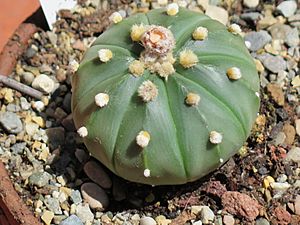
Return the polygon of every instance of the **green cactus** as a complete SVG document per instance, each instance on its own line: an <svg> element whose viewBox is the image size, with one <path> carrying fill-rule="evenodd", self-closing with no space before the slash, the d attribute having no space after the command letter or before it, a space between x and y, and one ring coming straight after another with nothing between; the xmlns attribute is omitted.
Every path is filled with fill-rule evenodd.
<svg viewBox="0 0 300 225"><path fill-rule="evenodd" d="M249 135L259 107L259 81L255 65L235 25L228 28L204 15L181 8L177 13L176 9L159 9L135 15L121 21L119 17L113 18L115 24L101 35L97 39L86 53L72 81L73 94L72 99L73 118L78 131L91 154L117 175L131 181L154 185L181 184L199 179L220 166L240 149Z"/></svg>

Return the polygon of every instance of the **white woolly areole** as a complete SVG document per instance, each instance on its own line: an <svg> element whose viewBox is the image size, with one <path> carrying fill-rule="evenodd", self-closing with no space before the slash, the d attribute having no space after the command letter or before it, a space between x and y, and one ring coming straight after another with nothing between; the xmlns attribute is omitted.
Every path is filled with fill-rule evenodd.
<svg viewBox="0 0 300 225"><path fill-rule="evenodd" d="M140 131L138 135L136 137L136 142L140 147L144 148L148 146L150 139L150 134L146 131Z"/></svg>
<svg viewBox="0 0 300 225"><path fill-rule="evenodd" d="M109 95L105 93L98 93L95 97L95 102L97 106L102 107L106 106L108 104L109 100Z"/></svg>
<svg viewBox="0 0 300 225"><path fill-rule="evenodd" d="M200 96L198 94L192 93L188 93L185 100L186 104L193 106L194 106L198 105L200 100Z"/></svg>
<svg viewBox="0 0 300 225"><path fill-rule="evenodd" d="M104 62L108 62L113 56L112 51L108 49L100 49L98 52L98 54L100 61Z"/></svg>
<svg viewBox="0 0 300 225"><path fill-rule="evenodd" d="M77 134L78 133L80 137L86 137L88 135L88 131L86 127L83 126L81 127L77 130Z"/></svg>
<svg viewBox="0 0 300 225"><path fill-rule="evenodd" d="M79 63L75 60L74 59L69 62L69 66L68 67L71 73L75 73L78 69L79 67Z"/></svg>
<svg viewBox="0 0 300 225"><path fill-rule="evenodd" d="M255 94L259 99L260 97L260 96L259 92L255 92Z"/></svg>
<svg viewBox="0 0 300 225"><path fill-rule="evenodd" d="M234 23L235 24L231 24L228 28L228 31L234 34L240 34L242 31L239 25Z"/></svg>
<svg viewBox="0 0 300 225"><path fill-rule="evenodd" d="M196 65L198 61L198 57L197 56L192 50L186 49L182 51L181 50L179 57L179 61L181 65L185 68L189 68Z"/></svg>
<svg viewBox="0 0 300 225"><path fill-rule="evenodd" d="M247 41L245 41L245 44L248 49L250 49L251 45L251 42Z"/></svg>
<svg viewBox="0 0 300 225"><path fill-rule="evenodd" d="M220 163L223 163L225 161L221 158L219 159Z"/></svg>
<svg viewBox="0 0 300 225"><path fill-rule="evenodd" d="M171 16L172 16L176 15L179 11L179 7L177 3L170 3L172 4L168 4L166 8L167 10L167 14Z"/></svg>
<svg viewBox="0 0 300 225"><path fill-rule="evenodd" d="M210 134L210 142L214 144L218 144L222 142L222 138L223 138L222 134L216 131L211 131Z"/></svg>
<svg viewBox="0 0 300 225"><path fill-rule="evenodd" d="M122 15L118 12L114 12L114 14L113 12L109 18L110 21L116 24L117 23L121 22L123 18L122 19Z"/></svg>
<svg viewBox="0 0 300 225"><path fill-rule="evenodd" d="M242 76L240 69L236 67L232 67L227 70L227 75L229 79L236 80L240 79Z"/></svg>
<svg viewBox="0 0 300 225"><path fill-rule="evenodd" d="M144 102L148 102L153 100L157 97L158 93L158 90L155 84L149 80L145 80L138 89L138 95L142 98Z"/></svg>
<svg viewBox="0 0 300 225"><path fill-rule="evenodd" d="M146 177L150 177L150 170L149 169L145 169L144 172L144 176Z"/></svg>
<svg viewBox="0 0 300 225"><path fill-rule="evenodd" d="M204 40L208 35L208 29L204 27L200 27L202 26L198 27L194 30L194 31L192 35L195 40Z"/></svg>

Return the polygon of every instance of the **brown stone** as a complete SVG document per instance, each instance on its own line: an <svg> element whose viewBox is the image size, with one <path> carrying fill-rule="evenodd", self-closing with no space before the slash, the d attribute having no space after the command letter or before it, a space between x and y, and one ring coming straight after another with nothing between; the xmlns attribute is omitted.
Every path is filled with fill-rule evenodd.
<svg viewBox="0 0 300 225"><path fill-rule="evenodd" d="M249 221L253 221L259 214L259 210L260 210L262 206L254 199L249 196L248 195L233 191L228 191L222 195L222 204L224 208L224 211L226 211L231 214L240 217L242 217Z"/></svg>
<svg viewBox="0 0 300 225"><path fill-rule="evenodd" d="M274 220L274 224L286 225L290 223L291 219L291 217L290 213L285 210L284 207L280 206L276 207L272 212L272 214L276 220L276 223Z"/></svg>
<svg viewBox="0 0 300 225"><path fill-rule="evenodd" d="M269 83L267 86L267 90L271 95L271 96L273 99L278 105L283 106L285 101L284 93L283 92L280 86L276 84Z"/></svg>
<svg viewBox="0 0 300 225"><path fill-rule="evenodd" d="M283 127L283 130L282 130L284 133L286 137L284 143L288 145L292 145L294 142L295 137L296 133L296 132L295 128L291 125L286 123Z"/></svg>

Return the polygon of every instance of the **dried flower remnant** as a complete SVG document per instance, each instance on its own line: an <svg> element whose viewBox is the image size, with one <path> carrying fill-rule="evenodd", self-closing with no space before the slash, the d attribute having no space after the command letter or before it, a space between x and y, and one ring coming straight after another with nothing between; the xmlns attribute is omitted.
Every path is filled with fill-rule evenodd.
<svg viewBox="0 0 300 225"><path fill-rule="evenodd" d="M136 142L140 147L144 148L148 146L150 139L150 134L146 131L140 131L138 135L136 137Z"/></svg>
<svg viewBox="0 0 300 225"><path fill-rule="evenodd" d="M83 126L81 127L77 130L77 134L78 133L80 137L86 137L88 135L88 131L86 127Z"/></svg>
<svg viewBox="0 0 300 225"><path fill-rule="evenodd" d="M198 40L205 40L203 39L207 38L208 34L208 29L204 27L203 27L199 26L201 27L197 27L194 31L192 35L193 37L193 39Z"/></svg>
<svg viewBox="0 0 300 225"><path fill-rule="evenodd" d="M160 26L156 26L152 25L154 26L150 26L148 30L142 35L141 40L141 41L147 52L157 54L158 56L161 55L165 54L171 51L175 46L175 40L173 35L171 31L168 29L164 27Z"/></svg>
<svg viewBox="0 0 300 225"><path fill-rule="evenodd" d="M231 24L228 28L228 31L236 35L241 33L242 31L239 25L234 23L235 24Z"/></svg>
<svg viewBox="0 0 300 225"><path fill-rule="evenodd" d="M149 80L147 80L142 83L142 84L138 89L138 94L143 100L145 102L153 101L157 96L158 94L158 90L155 84Z"/></svg>
<svg viewBox="0 0 300 225"><path fill-rule="evenodd" d="M129 68L130 73L137 77L143 75L144 71L144 63L139 60L134 60L134 61L130 63Z"/></svg>
<svg viewBox="0 0 300 225"><path fill-rule="evenodd" d="M107 49L101 49L98 51L98 55L101 62L107 62L111 60L113 56L113 54L111 50Z"/></svg>
<svg viewBox="0 0 300 225"><path fill-rule="evenodd" d="M198 58L196 54L191 50L182 50L184 51L180 52L180 64L185 68L189 68L196 65L198 62Z"/></svg>
<svg viewBox="0 0 300 225"><path fill-rule="evenodd" d="M186 104L190 105L191 106L196 106L198 105L200 100L200 96L198 94L192 93L188 93L185 100Z"/></svg>
<svg viewBox="0 0 300 225"><path fill-rule="evenodd" d="M136 41L140 41L142 36L145 32L146 30L146 26L145 26L142 24L138 25L136 24L131 27L131 31L130 35L132 40L138 42Z"/></svg>
<svg viewBox="0 0 300 225"><path fill-rule="evenodd" d="M116 24L122 21L123 20L122 16L119 12L116 12L112 13L112 14L109 18L110 21Z"/></svg>
<svg viewBox="0 0 300 225"><path fill-rule="evenodd" d="M216 131L212 131L211 130L209 139L212 144L217 144L221 143L223 138L222 134Z"/></svg>
<svg viewBox="0 0 300 225"><path fill-rule="evenodd" d="M179 11L179 7L177 3L172 3L168 5L167 4L166 10L168 11L166 11L169 16L175 16Z"/></svg>
<svg viewBox="0 0 300 225"><path fill-rule="evenodd" d="M102 108L103 107L107 105L109 101L109 95L105 93L97 93L99 94L95 95L95 101L96 105Z"/></svg>
<svg viewBox="0 0 300 225"><path fill-rule="evenodd" d="M240 69L236 67L232 67L228 69L226 73L229 79L233 80L237 80L241 78L242 76Z"/></svg>

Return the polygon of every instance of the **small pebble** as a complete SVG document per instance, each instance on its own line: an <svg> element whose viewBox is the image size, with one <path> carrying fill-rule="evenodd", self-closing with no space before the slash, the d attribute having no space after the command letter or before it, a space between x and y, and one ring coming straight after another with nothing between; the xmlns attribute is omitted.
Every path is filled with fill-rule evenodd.
<svg viewBox="0 0 300 225"><path fill-rule="evenodd" d="M255 221L255 225L270 225L270 224L267 219L264 218L260 218Z"/></svg>
<svg viewBox="0 0 300 225"><path fill-rule="evenodd" d="M46 210L45 210L42 215L41 218L44 222L46 225L50 225L52 220L54 217L54 213L50 211Z"/></svg>
<svg viewBox="0 0 300 225"><path fill-rule="evenodd" d="M140 221L140 225L156 225L157 224L155 220L153 218L146 216L144 217L142 217Z"/></svg>
<svg viewBox="0 0 300 225"><path fill-rule="evenodd" d="M80 219L83 223L90 222L92 222L94 218L94 214L91 211L88 204L81 204L76 207L76 214Z"/></svg>
<svg viewBox="0 0 300 225"><path fill-rule="evenodd" d="M71 216L61 222L59 225L84 225L80 219L75 215L71 215Z"/></svg>
<svg viewBox="0 0 300 225"><path fill-rule="evenodd" d="M54 91L55 85L54 81L46 75L42 74L36 77L35 78L32 83L32 87L45 93L46 94L48 94Z"/></svg>
<svg viewBox="0 0 300 225"><path fill-rule="evenodd" d="M29 178L29 184L34 185L35 185L40 188L48 184L50 179L51 179L51 175L49 173L45 172L35 172L37 173L33 173Z"/></svg>
<svg viewBox="0 0 300 225"><path fill-rule="evenodd" d="M10 112L0 112L0 125L9 133L16 134L20 133L23 129L23 125L18 115L14 113Z"/></svg>
<svg viewBox="0 0 300 225"><path fill-rule="evenodd" d="M272 38L267 31L262 30L257 32L254 31L250 32L245 35L245 41L247 41L251 44L249 48L252 51L256 51L264 47L267 43L271 42Z"/></svg>
<svg viewBox="0 0 300 225"><path fill-rule="evenodd" d="M214 19L220 22L225 25L227 24L228 20L228 12L224 9L220 7L212 5L208 5L207 9L206 10L205 14L213 19Z"/></svg>
<svg viewBox="0 0 300 225"><path fill-rule="evenodd" d="M104 188L111 188L112 184L112 182L110 178L101 165L95 161L88 161L84 166L84 171L91 180L99 185Z"/></svg>
<svg viewBox="0 0 300 225"><path fill-rule="evenodd" d="M200 217L203 224L209 224L213 222L215 217L214 212L207 206L203 206L200 213Z"/></svg>
<svg viewBox="0 0 300 225"><path fill-rule="evenodd" d="M283 1L278 5L276 9L281 12L283 16L288 17L292 16L296 11L297 9L297 5L296 1L292 0L286 0L288 1Z"/></svg>
<svg viewBox="0 0 300 225"><path fill-rule="evenodd" d="M83 201L82 200L81 196L80 191L76 190L74 190L70 193L70 197L74 204L78 205L79 204Z"/></svg>
<svg viewBox="0 0 300 225"><path fill-rule="evenodd" d="M235 220L233 216L231 215L224 215L223 220L224 225L235 225Z"/></svg>
<svg viewBox="0 0 300 225"><path fill-rule="evenodd" d="M109 199L107 195L103 189L96 184L92 183L86 183L81 186L81 191L83 198L89 205L92 209L96 209L97 210L102 211L108 207L109 203Z"/></svg>

